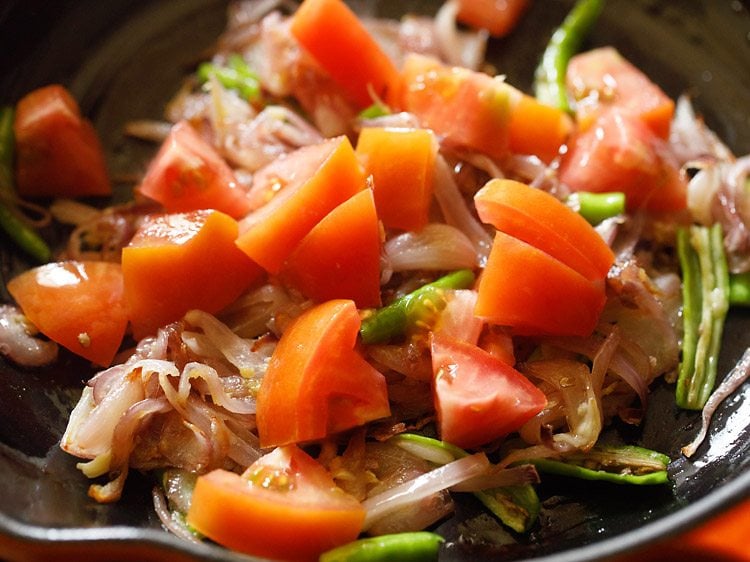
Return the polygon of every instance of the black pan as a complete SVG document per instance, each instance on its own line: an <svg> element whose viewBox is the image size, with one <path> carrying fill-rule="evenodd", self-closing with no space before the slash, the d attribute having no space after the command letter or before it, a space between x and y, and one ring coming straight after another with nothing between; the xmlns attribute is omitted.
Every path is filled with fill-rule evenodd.
<svg viewBox="0 0 750 562"><path fill-rule="evenodd" d="M159 117L164 104L197 59L224 27L225 0L79 0L72 2L5 0L0 7L0 103L13 102L34 87L56 81L68 85L103 137L112 174L131 172L146 161L154 148L123 138L121 125L131 118ZM746 384L716 415L708 439L691 461L680 457L679 448L690 440L700 426L697 414L676 411L670 385L657 383L647 417L639 429L616 425L610 430L623 439L671 454L672 486L654 489L612 486L546 478L539 492L545 502L540 523L528 537L513 537L469 499L460 500L456 514L437 529L449 539L440 554L444 560L515 559L579 561L603 559L689 528L750 494L750 384ZM11 560L187 560L233 561L250 560L213 546L188 544L162 531L151 507L149 476L131 475L121 503L101 506L86 498L87 481L75 468L75 460L57 449L69 413L91 371L86 363L66 355L57 367L22 371L0 359L0 558ZM688 91L707 122L739 155L750 152L750 17L747 4L737 0L665 1L610 0L587 46L612 44L674 96ZM560 22L572 3L564 0L537 0L517 30L509 37L491 44L490 58L510 82L528 91L535 63L554 26ZM731 312L719 371L727 372L750 343L750 314L743 310ZM407 11L434 12L436 1L352 1L354 7L369 14L395 16ZM25 265L2 238L2 272L5 278Z"/></svg>

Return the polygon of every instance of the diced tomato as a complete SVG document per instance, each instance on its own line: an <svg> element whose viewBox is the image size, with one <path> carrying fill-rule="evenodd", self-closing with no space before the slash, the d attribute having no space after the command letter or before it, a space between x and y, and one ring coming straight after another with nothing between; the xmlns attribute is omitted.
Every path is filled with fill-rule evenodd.
<svg viewBox="0 0 750 562"><path fill-rule="evenodd" d="M398 72L394 64L357 17L342 0L305 0L293 15L290 30L302 47L309 52L320 65L361 109L370 105L377 99L382 99L387 95L389 88L397 82Z"/></svg>
<svg viewBox="0 0 750 562"><path fill-rule="evenodd" d="M585 122L591 122L601 111L613 106L638 116L655 134L663 139L668 139L675 106L674 101L670 98L640 70L624 58L612 47L603 47L574 56L568 66L566 78L569 88L577 102L577 120L586 128Z"/></svg>
<svg viewBox="0 0 750 562"><path fill-rule="evenodd" d="M486 267L479 281L478 296L475 314L489 323L511 327L516 334L589 336L594 330L606 300L603 280L590 281L566 265L538 248L498 231L495 237Z"/></svg>
<svg viewBox="0 0 750 562"><path fill-rule="evenodd" d="M387 227L402 229L408 231L419 231L427 224L430 205L432 200L434 167L438 147L432 131L425 129L406 129L369 127L361 129L356 148L357 155L363 163L366 175L373 177L373 189L378 216Z"/></svg>
<svg viewBox="0 0 750 562"><path fill-rule="evenodd" d="M321 553L356 539L361 530L366 512L358 501L338 488L325 468L296 446L279 447L259 459L241 475L219 469L198 477L193 493L187 520L192 527L218 543L243 553L275 559L308 561L317 560Z"/></svg>
<svg viewBox="0 0 750 562"><path fill-rule="evenodd" d="M553 196L545 192L516 181L503 179L493 179L477 192L474 199L479 216L482 221L549 254L590 280L603 279L607 274L614 261L614 254L602 238L584 218Z"/></svg>
<svg viewBox="0 0 750 562"><path fill-rule="evenodd" d="M308 232L326 215L339 205L366 187L365 176L348 138L341 136L316 145L304 147L276 160L258 172L251 190L254 201L267 200L265 204L243 220L237 244L251 258L271 273L278 273L285 261Z"/></svg>
<svg viewBox="0 0 750 562"><path fill-rule="evenodd" d="M47 264L27 271L12 279L7 285L8 290L32 324L48 337L73 352L101 366L109 366L120 346L127 327L127 318L123 292L123 275L120 265L115 263L90 261L84 262L64 261Z"/></svg>
<svg viewBox="0 0 750 562"><path fill-rule="evenodd" d="M22 197L49 197L72 198L86 196L111 196L111 186L107 173L104 155L99 139L91 123L81 115L77 102L63 86L55 84L32 91L20 100L17 105L14 126L16 153L16 177L18 194Z"/></svg>
<svg viewBox="0 0 750 562"><path fill-rule="evenodd" d="M366 188L338 206L319 222L302 240L284 265L281 275L284 280L301 291L305 295L319 302L338 298L354 300L358 308L380 307L380 270L381 232L372 191Z"/></svg>
<svg viewBox="0 0 750 562"><path fill-rule="evenodd" d="M519 92L499 78L492 78L486 74L462 68L444 66L437 59L411 53L406 59L402 71L402 86L392 103L416 115L422 126L429 128L455 146L476 150L495 158L501 158L507 154L509 146L509 126L511 118L511 109L518 99Z"/></svg>
<svg viewBox="0 0 750 562"><path fill-rule="evenodd" d="M544 162L549 163L558 155L560 148L573 130L573 123L569 116L562 110L541 103L531 96L521 94L517 102L513 105L509 129L509 137L510 149L513 153L537 155Z"/></svg>
<svg viewBox="0 0 750 562"><path fill-rule="evenodd" d="M511 366L515 365L516 361L513 339L509 329L501 326L489 326L481 335L478 346L497 359Z"/></svg>
<svg viewBox="0 0 750 562"><path fill-rule="evenodd" d="M529 381L523 374L474 345L433 333L431 348L434 377L434 398L440 436L443 440L463 448L474 448L488 443L519 429L523 424L546 406L546 396Z"/></svg>
<svg viewBox="0 0 750 562"><path fill-rule="evenodd" d="M470 343L476 344L485 324L473 314L477 299L477 291L468 289L462 290L445 291L445 307L440 313L436 324L433 328L433 332Z"/></svg>
<svg viewBox="0 0 750 562"><path fill-rule="evenodd" d="M530 4L530 0L458 0L459 9L457 16L457 20L478 29L485 29L494 36L499 37L506 35L513 29L524 12Z"/></svg>
<svg viewBox="0 0 750 562"><path fill-rule="evenodd" d="M257 423L261 446L266 447L311 441L390 415L385 378L373 367L354 349L360 326L360 318L354 303L348 300L332 300L314 307L298 317L282 336L273 354L257 398Z"/></svg>
<svg viewBox="0 0 750 562"><path fill-rule="evenodd" d="M559 175L560 180L576 191L605 192L616 191L625 192L627 210L645 209L651 211L679 211L685 209L687 185L666 144L649 129L642 121L630 114L614 109L601 114L594 126L574 134L569 143L568 151L562 159Z"/></svg>
<svg viewBox="0 0 750 562"><path fill-rule="evenodd" d="M223 213L211 209L187 213L161 215L148 218L122 253L122 264L127 312L137 339L154 334L161 327L180 318L191 309L199 309L209 313L216 313L232 302L246 289L261 276L262 270L235 246L238 229L236 221Z"/></svg>
<svg viewBox="0 0 750 562"><path fill-rule="evenodd" d="M183 121L174 125L148 169L138 189L143 194L160 203L168 213L186 212L205 209L215 209L236 218L240 218L249 212L251 207L245 191L236 179L232 170L213 147L197 133L188 122Z"/></svg>

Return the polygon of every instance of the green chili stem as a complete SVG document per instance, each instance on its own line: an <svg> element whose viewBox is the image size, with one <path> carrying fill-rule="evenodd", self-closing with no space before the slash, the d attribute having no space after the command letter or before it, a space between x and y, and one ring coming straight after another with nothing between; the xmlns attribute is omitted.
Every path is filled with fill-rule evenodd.
<svg viewBox="0 0 750 562"><path fill-rule="evenodd" d="M565 111L571 111L566 84L566 75L567 67L571 57L578 51L585 37L592 28L603 8L604 0L578 0L559 28L554 32L543 54L535 73L534 91L537 98L540 102L559 108Z"/></svg>

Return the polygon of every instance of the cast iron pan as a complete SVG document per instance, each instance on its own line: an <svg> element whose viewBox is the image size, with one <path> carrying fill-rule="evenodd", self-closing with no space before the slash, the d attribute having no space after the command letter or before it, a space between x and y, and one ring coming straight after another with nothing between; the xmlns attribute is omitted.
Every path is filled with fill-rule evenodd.
<svg viewBox="0 0 750 562"><path fill-rule="evenodd" d="M131 118L160 117L164 103L224 26L225 0L80 0L62 3L27 0L6 0L0 10L0 102L9 104L34 87L57 81L68 85L104 139L112 175L136 172L145 164L154 147L123 138L121 125ZM675 410L670 385L656 383L649 412L640 428L613 426L614 437L666 452L672 457L672 486L659 488L621 487L547 478L539 490L544 504L539 524L528 537L511 536L470 499L460 499L456 514L437 529L449 539L440 554L443 560L503 559L508 560L581 561L603 559L686 529L750 494L750 383L719 408L707 440L692 460L681 458L678 451L699 429L698 415ZM57 449L69 413L92 370L82 361L65 354L57 367L26 371L0 361L0 557L9 560L112 560L240 561L249 559L207 544L194 546L164 532L152 510L149 476L131 474L121 503L100 506L86 497L87 481L75 468L75 460ZM688 91L709 125L740 155L750 152L750 16L746 3L735 0L654 1L610 0L586 47L612 44L662 86L672 97ZM510 82L528 91L534 66L553 27L561 22L572 1L538 0L512 36L492 44L489 57ZM727 326L720 371L726 373L750 343L750 314L733 310ZM431 13L438 3L414 0L354 2L353 7L370 15L397 16L407 11ZM2 274L6 277L26 266L2 238Z"/></svg>

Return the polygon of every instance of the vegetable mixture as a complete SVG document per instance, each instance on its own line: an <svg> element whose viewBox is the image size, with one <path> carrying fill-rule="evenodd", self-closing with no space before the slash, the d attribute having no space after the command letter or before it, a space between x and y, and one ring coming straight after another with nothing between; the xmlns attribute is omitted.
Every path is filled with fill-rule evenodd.
<svg viewBox="0 0 750 562"><path fill-rule="evenodd" d="M6 283L15 304L2 306L2 350L11 360L29 367L56 362L60 346L102 368L85 386L60 444L92 482L89 495L98 502L118 501L130 469L154 473L154 506L166 529L190 541L208 540L242 552L275 559L336 560L436 559L444 539L431 531L453 511L455 494L472 494L506 527L519 534L534 528L541 505L534 486L548 473L625 485L664 485L670 457L634 445L601 442L602 430L615 419L638 425L648 405L650 385L660 376L675 384L678 406L703 412L704 432L715 407L748 377L748 354L716 390L717 360L727 308L747 302L750 259L749 157L736 158L696 116L687 97L674 101L611 46L579 52L602 7L602 0L579 0L540 56L534 97L508 83L482 60L488 35L510 34L529 1L448 0L433 18L406 16L401 21L361 20L340 0L303 0L302 5L244 0L231 5L227 30L165 109L165 122L132 121L125 133L160 145L128 203L104 208L88 205L111 196L111 182L98 136L70 93L60 84L37 89L0 114L0 225L28 257L41 263ZM55 254L22 214L30 200L47 204L54 220L70 229L68 243ZM690 456L703 436L683 450Z"/></svg>

